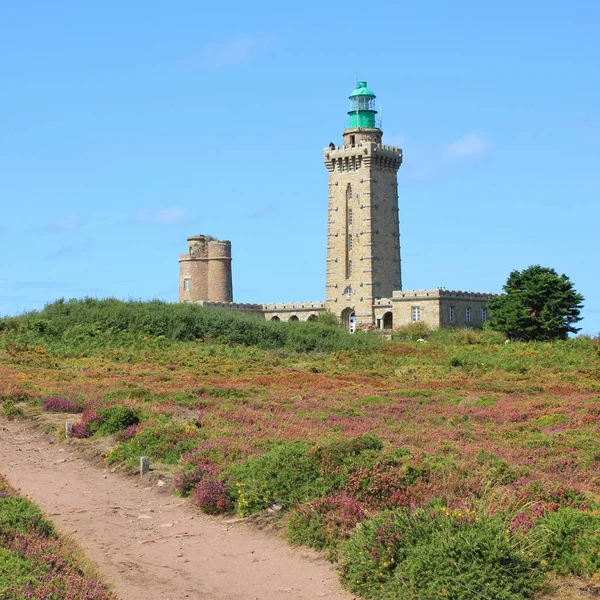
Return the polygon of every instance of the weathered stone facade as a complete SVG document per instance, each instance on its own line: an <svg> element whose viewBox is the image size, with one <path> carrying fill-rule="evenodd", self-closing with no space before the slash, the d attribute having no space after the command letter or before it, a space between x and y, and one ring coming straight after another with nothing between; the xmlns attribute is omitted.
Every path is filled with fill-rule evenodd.
<svg viewBox="0 0 600 600"><path fill-rule="evenodd" d="M357 326L373 323L374 315L373 307L375 298L390 296L394 290L401 289L397 181L397 173L402 161L402 150L381 144L382 132L378 129L363 129L355 128L344 131L344 146L338 147L330 146L324 150L324 161L329 173L326 291L326 307L343 318L347 324L350 315L354 314Z"/></svg>
<svg viewBox="0 0 600 600"><path fill-rule="evenodd" d="M452 291L439 288L425 290L418 290L394 291L392 299L377 299L375 307L376 324L382 328L391 328L418 321L422 321L432 328L449 326L460 327L481 327L488 317L487 304L490 295L474 292ZM384 327L386 319L389 326Z"/></svg>
<svg viewBox="0 0 600 600"><path fill-rule="evenodd" d="M188 254L180 254L179 302L196 302L204 300L231 303L233 299L231 265L231 243L227 241L222 241L206 235L196 235L188 238Z"/></svg>
<svg viewBox="0 0 600 600"><path fill-rule="evenodd" d="M179 301L200 303L261 316L268 320L295 321L314 320L321 311L329 310L339 317L348 329L375 326L382 329L391 329L420 320L433 328L444 326L474 327L482 325L487 319L487 302L489 294L453 291L437 288L429 290L402 290L397 179L397 174L402 162L402 149L382 144L383 132L375 123L374 93L361 81L350 97L353 107L349 113L351 126L343 132L343 145L339 147L332 143L324 149L323 158L329 174L328 186L326 283L325 302L266 304L233 304L231 269L231 243L203 235L188 238L188 253L180 256Z"/></svg>

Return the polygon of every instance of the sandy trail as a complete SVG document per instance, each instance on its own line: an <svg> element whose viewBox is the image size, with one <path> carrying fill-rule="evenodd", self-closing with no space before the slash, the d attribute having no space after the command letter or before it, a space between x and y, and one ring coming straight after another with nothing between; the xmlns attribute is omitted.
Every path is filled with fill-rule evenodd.
<svg viewBox="0 0 600 600"><path fill-rule="evenodd" d="M329 600L349 600L353 597L341 589L334 569L311 551L295 549L282 540L242 523L231 524L199 514L185 501L173 496L162 487L111 472L84 459L67 444L61 444L22 423L0 422L0 471L14 486L41 506L61 531L75 539L122 600L169 600L192 599L228 600L311 600L322 598Z"/></svg>

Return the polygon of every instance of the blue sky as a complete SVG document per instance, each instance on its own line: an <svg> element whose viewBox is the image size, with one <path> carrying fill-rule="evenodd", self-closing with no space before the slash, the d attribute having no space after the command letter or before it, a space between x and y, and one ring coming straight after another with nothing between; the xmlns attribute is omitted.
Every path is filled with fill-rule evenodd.
<svg viewBox="0 0 600 600"><path fill-rule="evenodd" d="M178 255L186 250L186 236L202 232L233 241L235 300L263 302L324 299L327 182L321 149L331 141L340 143L350 93L358 75L376 92L383 114L384 141L404 148L404 163L399 173L400 222L404 287L500 291L510 271L538 263L566 273L586 299L582 330L596 335L600 330L599 226L600 102L600 2L590 0L487 3L479 1L285 2L111 1L0 1L0 315L38 308L58 297L104 296L177 299Z"/></svg>

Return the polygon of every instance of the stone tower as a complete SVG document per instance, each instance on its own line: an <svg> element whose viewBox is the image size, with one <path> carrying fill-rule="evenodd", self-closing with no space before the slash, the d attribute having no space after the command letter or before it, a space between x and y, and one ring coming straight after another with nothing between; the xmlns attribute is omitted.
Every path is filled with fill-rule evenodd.
<svg viewBox="0 0 600 600"><path fill-rule="evenodd" d="M359 82L350 96L349 124L343 133L343 147L336 147L332 142L324 151L324 161L329 173L329 187L326 286L326 307L337 315L353 330L355 325L374 323L374 299L379 298L391 298L394 290L401 290L401 277L398 210L397 173L402 161L402 150L382 144L382 131L376 122L375 95L367 86L366 82Z"/></svg>
<svg viewBox="0 0 600 600"><path fill-rule="evenodd" d="M188 244L188 253L180 255L179 302L194 302L204 300L216 302L232 302L231 245L230 241L222 241L206 235L198 235L187 238Z"/></svg>

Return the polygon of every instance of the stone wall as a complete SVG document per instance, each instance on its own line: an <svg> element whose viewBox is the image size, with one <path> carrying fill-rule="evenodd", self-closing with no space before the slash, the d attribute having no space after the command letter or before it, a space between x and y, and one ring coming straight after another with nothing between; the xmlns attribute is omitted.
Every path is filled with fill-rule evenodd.
<svg viewBox="0 0 600 600"><path fill-rule="evenodd" d="M450 326L461 327L481 327L487 319L487 305L489 298L493 295L478 293L442 290L440 297L440 321L439 326L444 327ZM450 321L451 313L451 308L453 308L454 318L453 322ZM467 310L470 309L471 315L470 322L467 318Z"/></svg>
<svg viewBox="0 0 600 600"><path fill-rule="evenodd" d="M305 321L317 319L318 314L325 311L325 302L319 302L281 303L275 304L234 303L232 302L216 302L203 300L195 303L202 306L236 311L248 315L257 316L266 320L283 321Z"/></svg>
<svg viewBox="0 0 600 600"><path fill-rule="evenodd" d="M262 304L262 309L266 320L281 321L296 321L294 320L305 321L317 319L318 314L326 310L324 302L301 302L297 303Z"/></svg>
<svg viewBox="0 0 600 600"><path fill-rule="evenodd" d="M382 132L378 129L352 129L344 131L344 146L324 148L324 161L329 173L328 221L326 276L326 307L342 319L351 312L355 313L357 325L372 324L374 319L373 302L375 298L392 295L393 290L401 288L398 223L397 171L402 161L402 154L399 149L381 144Z"/></svg>
<svg viewBox="0 0 600 600"><path fill-rule="evenodd" d="M413 322L413 307L417 307L420 321L424 322L432 329L449 326L462 327L481 327L487 318L487 303L492 294L472 292L452 291L436 288L429 290L415 290L395 291L392 298L392 306L394 326L396 328ZM470 310L470 320L467 318Z"/></svg>

